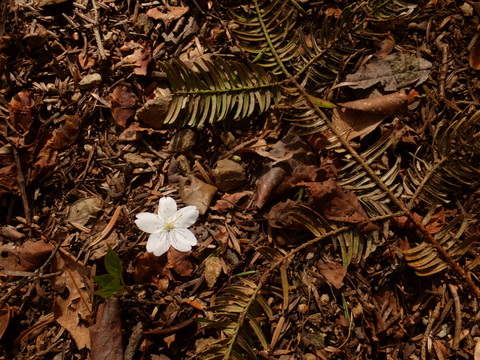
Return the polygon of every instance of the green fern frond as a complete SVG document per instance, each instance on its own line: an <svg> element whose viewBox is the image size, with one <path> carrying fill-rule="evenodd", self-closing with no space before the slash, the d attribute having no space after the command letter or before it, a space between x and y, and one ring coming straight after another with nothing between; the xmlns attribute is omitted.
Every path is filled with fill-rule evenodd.
<svg viewBox="0 0 480 360"><path fill-rule="evenodd" d="M357 264L363 262L376 248L379 242L378 234L361 232L357 229L353 227L349 227L343 231L331 236L332 242L335 249L340 249L342 260L342 266L346 268L353 262ZM290 215L297 221L305 226L315 237L321 237L343 225L339 223L327 220L321 216L318 212L307 206L303 205L298 205Z"/></svg>
<svg viewBox="0 0 480 360"><path fill-rule="evenodd" d="M372 17L377 21L401 21L412 20L421 11L424 1L416 1L415 3L411 3L401 0L370 0L362 4L365 14Z"/></svg>
<svg viewBox="0 0 480 360"><path fill-rule="evenodd" d="M459 120L453 120L449 125L441 126L435 136L435 141L432 154L424 156L415 155L413 164L407 171L407 177L405 181L406 197L411 197L411 204L417 195L425 202L431 204L437 200L446 203L450 202L458 194L468 189L473 189L480 184L480 111L469 118L465 117Z"/></svg>
<svg viewBox="0 0 480 360"><path fill-rule="evenodd" d="M280 74L289 75L287 68L290 61L298 55L299 38L295 28L298 15L298 4L294 5L291 1L279 0L269 1L271 0L253 0L251 5L248 8L242 7L231 11L232 18L240 28L232 30L238 40L240 47L250 54L254 57L254 62L270 70L276 74Z"/></svg>
<svg viewBox="0 0 480 360"><path fill-rule="evenodd" d="M259 343L263 349L268 349L268 343L262 323L273 316L273 311L260 293L260 286L249 280L243 279L243 284L232 285L224 289L221 295L216 298L214 304L208 309L217 321L208 322L208 327L214 328L221 331L225 334L226 338L215 342L199 354L200 358L207 360L220 359L224 360L235 359L256 359L256 344Z"/></svg>
<svg viewBox="0 0 480 360"><path fill-rule="evenodd" d="M444 249L446 249L452 258L457 261L465 254L476 241L476 237L471 236L464 240L460 239L468 227L468 222L466 218L462 216L458 216L438 233L434 236ZM403 250L408 265L414 268L417 275L422 276L427 276L432 275L441 271L449 266L438 254L434 247L428 243L423 242L411 249Z"/></svg>
<svg viewBox="0 0 480 360"><path fill-rule="evenodd" d="M164 62L159 64L160 68L166 73L171 86L172 98L164 124L170 124L183 119L181 125L186 126L199 127L206 123L211 123L224 120L228 117L232 120L237 120L245 118L255 113L262 113L268 110L272 104L278 103L281 95L276 77L272 74L267 72L260 66L249 63L244 64L232 61L225 61L220 58L213 61L203 61L203 64L195 64L197 72L189 68L180 61Z"/></svg>
<svg viewBox="0 0 480 360"><path fill-rule="evenodd" d="M329 84L336 78L346 59L346 58L360 50L353 47L352 40L363 21L359 17L357 9L352 5L343 9L338 17L331 15L324 14L319 22L321 26L317 27L311 26L309 31L308 42L307 44L307 36L302 32L299 37L302 48L301 61L295 64L297 77L306 71L309 80L315 85L322 86Z"/></svg>

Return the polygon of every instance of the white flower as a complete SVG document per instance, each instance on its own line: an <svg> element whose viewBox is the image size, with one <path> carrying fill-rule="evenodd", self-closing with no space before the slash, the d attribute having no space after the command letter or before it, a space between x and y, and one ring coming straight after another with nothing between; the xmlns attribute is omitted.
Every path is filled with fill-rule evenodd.
<svg viewBox="0 0 480 360"><path fill-rule="evenodd" d="M177 211L177 206L175 200L170 197L162 197L159 201L158 215L151 213L140 213L136 215L137 219L134 223L143 231L151 234L148 240L146 248L148 252L153 252L154 256L159 256L165 253L172 246L177 250L183 252L190 251L192 246L198 244L194 234L187 228L195 223L199 216L199 212L195 206L187 206Z"/></svg>

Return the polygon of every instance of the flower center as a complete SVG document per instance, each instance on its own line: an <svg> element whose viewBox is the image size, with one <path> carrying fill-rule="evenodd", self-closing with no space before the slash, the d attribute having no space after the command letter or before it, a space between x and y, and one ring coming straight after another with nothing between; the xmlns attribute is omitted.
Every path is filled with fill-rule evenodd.
<svg viewBox="0 0 480 360"><path fill-rule="evenodd" d="M168 222L170 223L166 223L165 226L165 230L169 231L173 230L174 226L174 223L172 222Z"/></svg>

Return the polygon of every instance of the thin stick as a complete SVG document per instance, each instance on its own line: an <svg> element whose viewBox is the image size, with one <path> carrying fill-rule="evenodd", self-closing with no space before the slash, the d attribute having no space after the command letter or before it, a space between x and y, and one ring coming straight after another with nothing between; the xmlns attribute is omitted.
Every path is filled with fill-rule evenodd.
<svg viewBox="0 0 480 360"><path fill-rule="evenodd" d="M459 349L459 346L461 334L461 306L460 301L456 287L452 284L448 284L451 293L454 300L454 311L455 317L454 315L455 320L454 335L452 341L452 349L455 350Z"/></svg>
<svg viewBox="0 0 480 360"><path fill-rule="evenodd" d="M28 225L32 225L32 217L31 210L29 204L27 195L26 190L25 178L23 174L21 163L17 148L14 146L12 146L17 170L17 181L25 213L25 218Z"/></svg>
<svg viewBox="0 0 480 360"><path fill-rule="evenodd" d="M101 37L99 27L100 29L99 15L98 11L98 7L95 0L90 1L92 2L94 13L95 19L95 25L93 29L97 46L98 53L99 57L99 60L104 61L107 57L103 45Z"/></svg>

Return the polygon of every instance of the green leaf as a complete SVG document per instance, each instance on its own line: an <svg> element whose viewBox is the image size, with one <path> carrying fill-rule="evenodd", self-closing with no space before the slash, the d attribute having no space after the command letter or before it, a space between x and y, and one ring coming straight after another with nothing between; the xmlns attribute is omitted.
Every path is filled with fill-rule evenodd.
<svg viewBox="0 0 480 360"><path fill-rule="evenodd" d="M118 291L123 288L122 283L121 285L120 279L116 278L115 279L102 289L95 291L94 294L100 296L104 298L108 298L113 295Z"/></svg>
<svg viewBox="0 0 480 360"><path fill-rule="evenodd" d="M117 253L115 252L109 247L107 253L105 257L105 266L108 273L115 276L120 279L121 278L122 278L123 269L121 261Z"/></svg>
<svg viewBox="0 0 480 360"><path fill-rule="evenodd" d="M94 279L101 287L105 287L107 286L115 280L118 279L119 281L119 278L111 274L103 274L105 275L95 276L94 275Z"/></svg>
<svg viewBox="0 0 480 360"><path fill-rule="evenodd" d="M336 108L336 105L326 100L321 99L311 95L307 95L308 100L313 104L316 106L320 108Z"/></svg>

